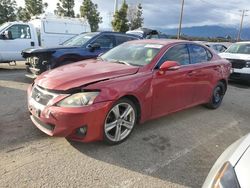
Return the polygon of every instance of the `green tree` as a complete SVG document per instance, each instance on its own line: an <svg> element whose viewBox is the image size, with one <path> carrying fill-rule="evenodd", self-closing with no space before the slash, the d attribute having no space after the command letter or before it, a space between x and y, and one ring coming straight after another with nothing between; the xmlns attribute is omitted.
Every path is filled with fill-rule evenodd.
<svg viewBox="0 0 250 188"><path fill-rule="evenodd" d="M143 25L144 18L142 16L143 12L142 5L139 3L137 7L134 15L135 15L130 22L131 26L130 24L130 29L132 30L142 27Z"/></svg>
<svg viewBox="0 0 250 188"><path fill-rule="evenodd" d="M25 0L25 8L29 13L32 16L39 15L43 13L43 10L44 6L42 0Z"/></svg>
<svg viewBox="0 0 250 188"><path fill-rule="evenodd" d="M75 17L74 8L75 3L74 0L59 0L59 3L57 3L57 7L55 11L54 12L55 14L60 16Z"/></svg>
<svg viewBox="0 0 250 188"><path fill-rule="evenodd" d="M80 11L81 17L83 17L87 19L90 26L92 32L94 32L98 30L99 28L99 23L102 23L102 16L101 18L100 14L97 9L98 9L98 5L93 3L91 0L83 0L82 6L80 7Z"/></svg>
<svg viewBox="0 0 250 188"><path fill-rule="evenodd" d="M17 9L16 1L14 0L0 0L0 24L2 24L9 21L14 21L16 19L16 15L15 13Z"/></svg>
<svg viewBox="0 0 250 188"><path fill-rule="evenodd" d="M128 19L127 19L128 3L127 5L126 0L123 0L122 6L121 6L120 10L116 11L113 18L112 25L114 31L121 32L125 32L129 30Z"/></svg>
<svg viewBox="0 0 250 188"><path fill-rule="evenodd" d="M48 4L46 3L43 4L42 0L25 0L25 8L19 7L17 11L17 19L23 21L28 21L30 20L32 16L40 15L40 14L44 13L44 8L45 10L48 6Z"/></svg>
<svg viewBox="0 0 250 188"><path fill-rule="evenodd" d="M31 19L31 15L29 13L26 8L19 7L17 11L17 19L25 22L29 21Z"/></svg>

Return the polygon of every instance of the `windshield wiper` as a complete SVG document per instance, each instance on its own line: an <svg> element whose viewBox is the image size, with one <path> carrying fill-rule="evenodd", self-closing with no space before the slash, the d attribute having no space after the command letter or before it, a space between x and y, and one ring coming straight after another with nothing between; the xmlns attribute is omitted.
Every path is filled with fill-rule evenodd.
<svg viewBox="0 0 250 188"><path fill-rule="evenodd" d="M115 63L124 64L130 66L132 65L124 61L111 59L111 60L108 61Z"/></svg>

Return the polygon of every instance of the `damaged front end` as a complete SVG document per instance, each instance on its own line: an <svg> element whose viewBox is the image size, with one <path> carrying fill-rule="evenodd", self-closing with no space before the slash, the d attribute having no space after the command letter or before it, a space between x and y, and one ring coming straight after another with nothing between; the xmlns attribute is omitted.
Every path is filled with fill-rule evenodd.
<svg viewBox="0 0 250 188"><path fill-rule="evenodd" d="M28 74L26 74L26 78L27 77L34 79L39 75L47 70L50 70L51 68L51 54L53 53L27 53L23 52L22 54L26 61L25 66L26 64L26 70Z"/></svg>

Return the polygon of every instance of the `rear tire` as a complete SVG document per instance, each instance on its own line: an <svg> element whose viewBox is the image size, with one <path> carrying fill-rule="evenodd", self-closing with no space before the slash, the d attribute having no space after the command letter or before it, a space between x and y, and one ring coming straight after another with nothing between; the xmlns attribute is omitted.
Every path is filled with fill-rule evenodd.
<svg viewBox="0 0 250 188"><path fill-rule="evenodd" d="M220 82L218 82L218 83L213 90L211 98L209 102L205 106L210 109L216 109L221 105L226 89L226 87L224 83Z"/></svg>

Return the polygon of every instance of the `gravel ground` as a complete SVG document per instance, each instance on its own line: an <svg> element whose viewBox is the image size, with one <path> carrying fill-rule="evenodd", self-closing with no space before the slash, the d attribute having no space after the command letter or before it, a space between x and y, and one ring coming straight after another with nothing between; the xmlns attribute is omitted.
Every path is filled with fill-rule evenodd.
<svg viewBox="0 0 250 188"><path fill-rule="evenodd" d="M137 126L130 138L125 142L116 146L108 146L100 142L87 144L71 142L63 138L56 138L47 136L36 128L29 119L26 102L26 90L31 80L25 77L24 62L19 62L17 66L0 65L0 181L0 187L125 187L201 187L212 165L219 156L230 144L250 131L250 86L237 83L230 84L222 106L216 110L209 110L200 105L196 107L186 110L155 120Z"/></svg>

